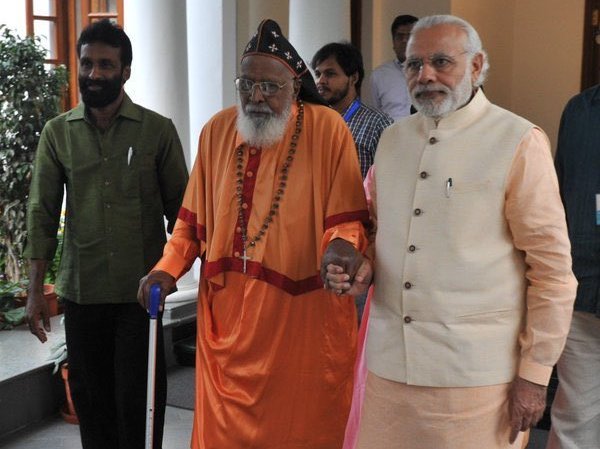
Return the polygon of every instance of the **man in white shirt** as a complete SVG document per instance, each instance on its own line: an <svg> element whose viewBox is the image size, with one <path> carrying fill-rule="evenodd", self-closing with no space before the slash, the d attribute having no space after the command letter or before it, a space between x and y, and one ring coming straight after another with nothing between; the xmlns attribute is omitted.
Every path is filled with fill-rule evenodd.
<svg viewBox="0 0 600 449"><path fill-rule="evenodd" d="M402 65L406 57L406 47L411 29L418 18L411 15L400 15L395 18L391 26L391 30L393 46L396 58L381 65L375 69L371 75L370 82L370 98L366 100L368 104L386 113L394 119L395 121L410 114L411 102L407 87Z"/></svg>

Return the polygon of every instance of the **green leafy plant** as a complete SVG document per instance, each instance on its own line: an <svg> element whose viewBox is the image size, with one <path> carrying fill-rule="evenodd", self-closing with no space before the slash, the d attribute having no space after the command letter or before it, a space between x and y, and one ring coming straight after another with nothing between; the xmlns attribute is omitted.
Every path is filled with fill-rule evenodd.
<svg viewBox="0 0 600 449"><path fill-rule="evenodd" d="M0 276L0 330L10 329L22 323L25 317L24 297L27 287L27 282L11 282Z"/></svg>
<svg viewBox="0 0 600 449"><path fill-rule="evenodd" d="M2 190L0 197L0 269L9 281L18 282L24 277L24 263L21 255L23 250L26 234L26 207L33 163L41 131L45 123L60 112L60 100L67 83L67 76L65 68L60 66L50 70L44 62L46 52L38 37L22 37L0 24L0 183Z"/></svg>

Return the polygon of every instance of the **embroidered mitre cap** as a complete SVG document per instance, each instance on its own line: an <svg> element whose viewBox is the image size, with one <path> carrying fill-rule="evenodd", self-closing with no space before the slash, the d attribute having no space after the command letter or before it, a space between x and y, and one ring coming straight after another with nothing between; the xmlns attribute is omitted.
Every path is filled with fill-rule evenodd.
<svg viewBox="0 0 600 449"><path fill-rule="evenodd" d="M307 66L290 42L284 37L278 24L273 19L266 19L261 22L256 32L247 45L242 56L242 62L245 57L253 55L260 55L272 57L277 59L285 65L295 77L301 80L301 87L298 97L304 101L328 106L318 92L313 78Z"/></svg>

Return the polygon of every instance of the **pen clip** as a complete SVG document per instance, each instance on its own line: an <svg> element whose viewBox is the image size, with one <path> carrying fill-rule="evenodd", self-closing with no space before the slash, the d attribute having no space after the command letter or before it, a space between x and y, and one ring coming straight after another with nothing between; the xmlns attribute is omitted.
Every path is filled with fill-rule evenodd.
<svg viewBox="0 0 600 449"><path fill-rule="evenodd" d="M446 185L445 194L448 199L450 197L451 189L453 185L453 181L452 178L448 178L446 182Z"/></svg>
<svg viewBox="0 0 600 449"><path fill-rule="evenodd" d="M130 166L131 160L133 156L133 148L130 146L128 150L127 161L127 165Z"/></svg>

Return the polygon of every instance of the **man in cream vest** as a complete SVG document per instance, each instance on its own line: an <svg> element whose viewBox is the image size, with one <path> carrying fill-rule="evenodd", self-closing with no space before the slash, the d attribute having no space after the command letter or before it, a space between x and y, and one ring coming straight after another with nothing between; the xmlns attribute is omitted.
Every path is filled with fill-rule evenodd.
<svg viewBox="0 0 600 449"><path fill-rule="evenodd" d="M570 246L548 140L542 130L526 120L490 103L480 87L489 66L477 32L464 20L451 16L433 16L420 19L411 32L405 66L410 95L419 112L385 129L379 142L374 164L365 182L376 231L373 251L375 280L367 344L368 374L358 442L359 449L474 449L519 448L525 444L527 430L543 415L548 377L562 350L569 327L577 283L571 271ZM325 275L328 287L340 294L358 294L372 279L372 264L365 260L355 275L331 264Z"/></svg>

